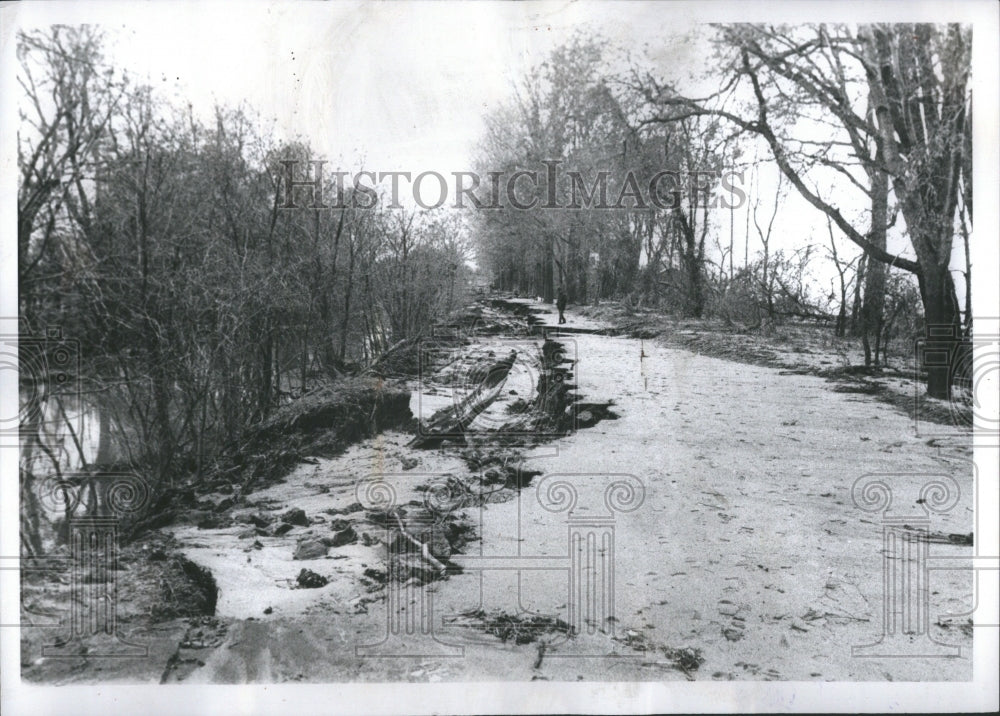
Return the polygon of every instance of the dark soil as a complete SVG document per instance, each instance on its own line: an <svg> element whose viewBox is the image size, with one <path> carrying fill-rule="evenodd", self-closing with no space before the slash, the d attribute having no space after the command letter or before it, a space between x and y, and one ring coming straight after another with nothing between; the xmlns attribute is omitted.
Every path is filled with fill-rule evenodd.
<svg viewBox="0 0 1000 716"><path fill-rule="evenodd" d="M672 647L652 641L643 633L629 628L622 637L616 637L616 640L634 651L659 655L665 657L672 667L684 673L690 679L693 673L698 670L705 660L700 649L692 647Z"/></svg>
<svg viewBox="0 0 1000 716"><path fill-rule="evenodd" d="M388 429L412 426L414 420L409 408L410 392L399 382L373 377L347 377L333 383L320 387L280 408L268 419L246 434L238 446L232 447L205 477L165 489L158 494L143 517L126 535L133 536L183 520L207 529L226 527L230 519L223 513L235 506L253 489L278 480L297 464L315 457L333 457L356 441ZM220 492L232 494L221 504L198 502L198 495Z"/></svg>
<svg viewBox="0 0 1000 716"><path fill-rule="evenodd" d="M518 645L533 643L551 635L574 636L574 630L568 623L555 617L540 615L513 615L500 611L486 612L481 609L463 613L459 618L470 622L486 633L496 636L504 643L510 641Z"/></svg>
<svg viewBox="0 0 1000 716"><path fill-rule="evenodd" d="M193 623L214 616L219 591L212 574L177 552L170 537L157 534L124 546L120 550L116 568L101 572L100 579L107 586L100 591L115 595L112 604L118 641L142 645L146 643L151 629L180 620L189 620ZM76 661L72 657L84 660L94 645L102 643L100 638L84 641L68 641L68 616L71 612L72 593L69 559L57 552L47 558L50 569L22 570L22 629L21 633L22 677L29 681L63 680L72 676ZM126 669L143 668L144 659L111 659L107 661ZM63 658L39 659L44 647L58 646Z"/></svg>

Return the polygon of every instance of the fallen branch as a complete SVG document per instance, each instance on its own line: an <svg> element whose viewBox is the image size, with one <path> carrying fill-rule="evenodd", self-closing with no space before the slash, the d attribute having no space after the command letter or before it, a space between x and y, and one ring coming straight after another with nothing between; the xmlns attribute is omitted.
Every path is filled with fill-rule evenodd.
<svg viewBox="0 0 1000 716"><path fill-rule="evenodd" d="M404 537L419 549L424 560L431 564L442 573L447 571L446 566L434 557L430 552L428 545L418 540L407 532L398 514L394 512L393 514L396 520L400 533Z"/></svg>
<svg viewBox="0 0 1000 716"><path fill-rule="evenodd" d="M371 372L392 355L413 342L409 339L404 338L404 339L398 341L384 351L376 358L372 362L362 373L365 374Z"/></svg>
<svg viewBox="0 0 1000 716"><path fill-rule="evenodd" d="M468 425L497 399L516 360L517 351L511 351L508 356L474 373L475 376L482 375L477 385L456 405L443 408L431 417L424 428L424 434L418 435L408 443L409 447L423 447L429 443L450 435L464 432Z"/></svg>

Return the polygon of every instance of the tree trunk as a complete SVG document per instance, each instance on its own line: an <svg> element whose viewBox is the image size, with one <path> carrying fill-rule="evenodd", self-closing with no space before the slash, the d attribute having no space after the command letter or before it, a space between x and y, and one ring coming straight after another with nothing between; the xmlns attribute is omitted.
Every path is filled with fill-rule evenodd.
<svg viewBox="0 0 1000 716"><path fill-rule="evenodd" d="M555 295L554 284L554 275L555 267L553 242L551 239L547 244L547 248L543 270L543 279L542 294L546 303L551 303Z"/></svg>
<svg viewBox="0 0 1000 716"><path fill-rule="evenodd" d="M874 260L867 268L864 285L863 303L861 311L862 335L865 354L865 364L867 368L879 366L879 346L884 310L886 264ZM877 248L884 251L886 247L886 228L888 204L888 173L873 167L870 173L872 182L871 191L871 229L868 240ZM882 153L878 152L877 161L882 162ZM872 341L875 345L874 357L871 348Z"/></svg>
<svg viewBox="0 0 1000 716"><path fill-rule="evenodd" d="M920 287L924 307L927 333L922 360L927 373L927 388L929 396L941 399L949 399L952 381L959 363L962 349L960 320L954 285L949 269L946 265L929 271L921 276Z"/></svg>
<svg viewBox="0 0 1000 716"><path fill-rule="evenodd" d="M853 299L850 322L850 330L851 334L856 336L862 333L861 328L861 318L862 296L861 289L867 272L868 254L862 254L858 261L858 267L855 282Z"/></svg>
<svg viewBox="0 0 1000 716"><path fill-rule="evenodd" d="M704 310L704 292L701 269L701 263L693 256L687 263L690 298L691 303L690 306L691 315L695 318L701 318Z"/></svg>

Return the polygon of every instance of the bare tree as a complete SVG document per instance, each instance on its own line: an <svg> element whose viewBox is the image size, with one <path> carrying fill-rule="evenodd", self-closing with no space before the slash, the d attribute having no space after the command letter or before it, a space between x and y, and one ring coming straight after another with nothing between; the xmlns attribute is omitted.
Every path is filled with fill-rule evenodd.
<svg viewBox="0 0 1000 716"><path fill-rule="evenodd" d="M960 314L949 268L958 198L971 193L969 104L970 29L957 26L917 25L864 25L854 33L844 27L815 26L799 30L745 25L720 27L720 44L731 51L731 77L709 98L689 98L647 79L638 86L661 112L649 121L672 122L686 116L706 114L724 117L746 131L764 138L783 174L809 203L824 213L872 259L906 270L918 276L926 323L951 328L957 341ZM880 192L877 175L887 173L907 228L916 260L889 253L880 242L878 222L875 232L857 228L829 197L822 196L805 180L808 171L817 165L838 173L846 183L868 194ZM842 138L820 142L792 137L789 128L802 117L836 130ZM727 108L725 102L745 79L754 109L744 112ZM949 396L951 375L928 371L928 394L937 397ZM876 178L873 186L864 186L850 169L853 164ZM826 157L833 145L842 149L842 157Z"/></svg>
<svg viewBox="0 0 1000 716"><path fill-rule="evenodd" d="M830 242L829 254L837 271L839 286L839 307L835 327L835 336L844 337L847 331L848 323L847 311L848 293L858 278L857 264L864 254L859 254L849 261L843 259L838 250L832 223L827 217L827 225Z"/></svg>

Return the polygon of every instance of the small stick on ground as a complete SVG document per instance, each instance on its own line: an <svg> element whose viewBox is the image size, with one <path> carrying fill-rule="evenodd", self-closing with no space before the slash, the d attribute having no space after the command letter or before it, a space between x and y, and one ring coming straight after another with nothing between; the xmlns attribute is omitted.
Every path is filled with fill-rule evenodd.
<svg viewBox="0 0 1000 716"><path fill-rule="evenodd" d="M423 558L441 572L443 573L447 571L446 566L434 557L431 553L427 544L424 543L407 533L401 520L397 512L393 514L397 522L399 530L404 537L421 550L421 554Z"/></svg>
<svg viewBox="0 0 1000 716"><path fill-rule="evenodd" d="M546 642L539 642L537 646L537 657L532 668L536 670L540 668L545 654L546 648Z"/></svg>

